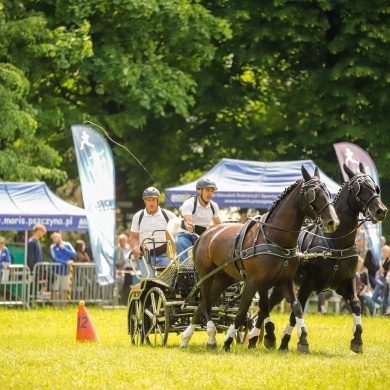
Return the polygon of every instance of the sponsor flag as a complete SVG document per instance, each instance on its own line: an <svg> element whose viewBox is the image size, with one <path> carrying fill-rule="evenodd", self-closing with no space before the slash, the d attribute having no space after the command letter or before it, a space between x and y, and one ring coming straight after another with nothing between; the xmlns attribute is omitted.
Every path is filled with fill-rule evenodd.
<svg viewBox="0 0 390 390"><path fill-rule="evenodd" d="M115 170L112 153L110 148L103 136L94 130L84 125L73 125L71 127L75 149L85 211L88 222L88 226L92 252L97 272L99 285L105 285L113 283L115 278L115 272L114 261L116 221L115 180Z"/></svg>
<svg viewBox="0 0 390 390"><path fill-rule="evenodd" d="M359 171L359 163L361 162L363 165L367 174L369 174L377 185L380 186L379 182L379 178L375 164L367 152L355 144L347 142L335 143L334 147L343 177L345 181L350 180L343 169L343 164L349 167L353 172ZM372 252L378 264L381 264L381 247L382 223L373 224L370 220L362 224L367 237L368 245Z"/></svg>

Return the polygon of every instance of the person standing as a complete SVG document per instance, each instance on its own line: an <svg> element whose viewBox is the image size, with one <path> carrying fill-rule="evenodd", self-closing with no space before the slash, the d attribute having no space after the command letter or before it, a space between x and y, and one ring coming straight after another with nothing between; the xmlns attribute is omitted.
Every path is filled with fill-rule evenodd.
<svg viewBox="0 0 390 390"><path fill-rule="evenodd" d="M206 230L210 223L219 224L221 223L219 207L215 202L211 200L217 187L216 184L208 179L202 179L197 182L196 187L198 194L187 199L182 206L182 221L176 237L176 241L177 255L194 245L199 236ZM188 253L181 255L180 263L184 262L188 257Z"/></svg>
<svg viewBox="0 0 390 390"><path fill-rule="evenodd" d="M138 211L133 217L131 226L129 243L133 250L133 255L137 257L141 255L141 244L147 239L145 242L146 251L149 252L143 254L150 263L150 272L152 277L156 275L155 271L156 267L167 267L170 263L167 253L166 234L167 226L170 219L176 218L175 214L171 211L160 208L160 193L155 187L149 187L144 190L142 197L145 205L144 209Z"/></svg>
<svg viewBox="0 0 390 390"><path fill-rule="evenodd" d="M55 279L52 288L52 297L53 307L56 307L57 293L58 291L62 310L65 309L69 285L70 266L74 265L72 259L76 259L77 255L74 249L70 243L63 241L60 233L54 232L51 236L53 243L50 247L50 252L54 262L61 265L54 267Z"/></svg>
<svg viewBox="0 0 390 390"><path fill-rule="evenodd" d="M8 275L4 276L9 273L8 269L11 262L11 257L8 249L5 245L5 241L4 237L0 237L0 280L8 279Z"/></svg>
<svg viewBox="0 0 390 390"><path fill-rule="evenodd" d="M120 302L123 306L127 304L128 296L131 288L134 283L133 277L134 272L129 261L129 256L131 252L130 246L128 242L129 240L126 234L120 234L118 238L118 243L116 251L115 258L116 269L122 272L118 272L118 291L120 291Z"/></svg>
<svg viewBox="0 0 390 390"><path fill-rule="evenodd" d="M78 241L77 239L75 246L75 250L77 255L75 261L75 262L82 263L91 263L91 260L88 253L86 251L86 245L84 241L84 240L79 239Z"/></svg>
<svg viewBox="0 0 390 390"><path fill-rule="evenodd" d="M45 226L38 223L33 227L33 231L32 235L28 241L27 246L27 264L31 272L35 271L35 287L37 290L40 283L40 290L38 294L38 298L43 299L47 299L45 294L47 291L49 278L50 278L48 270L43 267L37 267L34 271L35 264L45 262L45 256L41 245L40 240L46 233L47 231Z"/></svg>
<svg viewBox="0 0 390 390"><path fill-rule="evenodd" d="M375 303L381 307L382 314L386 313L387 308L388 304L388 296L386 293L388 294L388 290L386 284L386 275L390 268L390 248L388 245L384 245L382 249L382 264L379 268L376 275L376 285L373 292L372 299Z"/></svg>

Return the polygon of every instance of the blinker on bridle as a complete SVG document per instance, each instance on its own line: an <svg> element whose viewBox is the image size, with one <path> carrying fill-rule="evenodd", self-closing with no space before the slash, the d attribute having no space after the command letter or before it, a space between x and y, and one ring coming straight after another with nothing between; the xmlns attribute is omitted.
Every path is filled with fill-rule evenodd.
<svg viewBox="0 0 390 390"><path fill-rule="evenodd" d="M303 183L301 189L300 194L303 195L307 203L303 208L303 210L308 207L317 214L315 221L316 225L323 229L324 224L322 219L321 214L325 208L332 204L331 196L328 190L324 184L320 182L318 178L315 178ZM315 210L312 204L316 198L315 188L319 188L325 195L328 200L319 211Z"/></svg>
<svg viewBox="0 0 390 390"><path fill-rule="evenodd" d="M369 203L375 198L379 197L380 189L374 182L370 175L360 173L362 174L357 174L352 178L348 182L348 188L354 196L356 201L363 204L363 208L362 209L366 219L371 219L372 217L371 213L369 209ZM361 183L365 183L367 186L373 190L373 194L366 202L361 199L358 195L361 189Z"/></svg>

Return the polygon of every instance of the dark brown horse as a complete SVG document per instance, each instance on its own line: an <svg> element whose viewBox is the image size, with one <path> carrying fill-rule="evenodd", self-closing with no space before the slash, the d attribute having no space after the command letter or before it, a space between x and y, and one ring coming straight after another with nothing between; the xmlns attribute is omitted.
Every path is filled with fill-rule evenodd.
<svg viewBox="0 0 390 390"><path fill-rule="evenodd" d="M380 191L370 176L365 173L364 167L360 163L360 172L354 173L344 164L344 169L350 180L344 183L334 201L335 210L340 220L340 225L335 233L326 233L315 227L310 230L303 230L298 241L299 249L302 253L301 262L295 277L295 284L299 287L298 300L304 307L310 295L314 290L318 293L325 290L334 290L351 304L354 318L353 337L350 346L351 350L358 353L363 351L361 313L361 307L360 302L356 294L355 279L359 252L355 242L360 213L364 214L365 220L370 220L374 223L381 222L386 218L387 209L379 197ZM266 347L271 348L275 347L275 338L273 322L269 318L265 326L265 333L264 343ZM290 314L290 321L283 334L280 349L287 350L292 331L296 323L293 313ZM249 347L255 347L262 319L259 315L255 328L249 335ZM282 291L276 288L272 291L268 306L272 308L283 299ZM260 298L259 306L268 305L268 302L262 303Z"/></svg>
<svg viewBox="0 0 390 390"><path fill-rule="evenodd" d="M194 245L193 256L200 277L201 299L190 325L182 335L181 348L187 347L197 325L203 316L207 322L207 331L209 336L207 347L216 348L216 329L211 317L211 307L225 289L236 281L245 281L240 302L234 323L229 328L225 337L224 350L228 351L238 329L245 321L248 309L257 290L267 290L277 285L283 295L292 306L295 314L301 322L301 343L303 350L306 344L302 308L296 296L293 278L299 265L299 258L297 254L297 240L306 214L313 219L326 231L331 232L337 229L339 222L332 203L328 189L320 180L317 167L314 176L310 176L306 169L302 166L303 177L283 192L270 208L265 216L251 219L247 224L228 223L215 226L203 233Z"/></svg>

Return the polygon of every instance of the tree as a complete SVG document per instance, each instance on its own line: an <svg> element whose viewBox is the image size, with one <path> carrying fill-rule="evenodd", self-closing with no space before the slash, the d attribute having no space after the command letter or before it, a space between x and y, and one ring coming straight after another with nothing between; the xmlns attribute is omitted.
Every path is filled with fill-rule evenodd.
<svg viewBox="0 0 390 390"><path fill-rule="evenodd" d="M0 179L6 181L33 180L51 180L58 184L66 180L66 173L59 168L60 158L57 152L49 145L45 139L37 138L36 134L38 125L36 111L28 101L28 95L30 91L30 84L23 71L9 62L11 47L18 44L17 37L25 34L25 40L31 40L35 38L34 34L40 35L39 25L41 21L34 18L29 18L17 22L8 20L6 11L0 3L0 105L1 109L0 122Z"/></svg>

